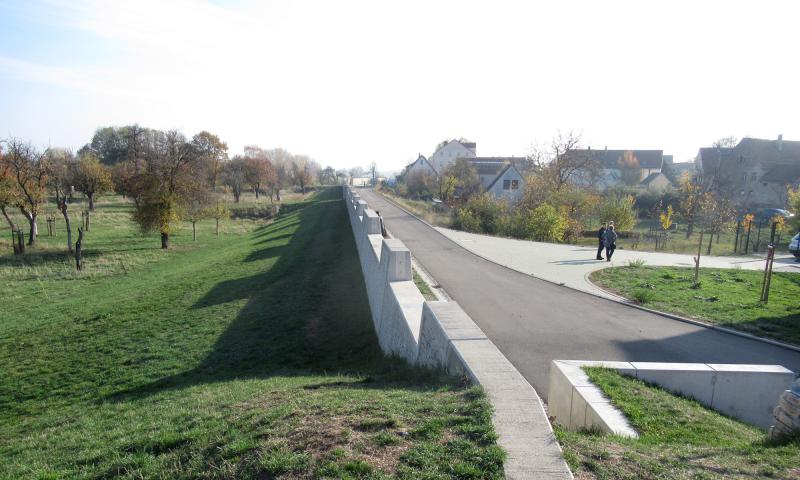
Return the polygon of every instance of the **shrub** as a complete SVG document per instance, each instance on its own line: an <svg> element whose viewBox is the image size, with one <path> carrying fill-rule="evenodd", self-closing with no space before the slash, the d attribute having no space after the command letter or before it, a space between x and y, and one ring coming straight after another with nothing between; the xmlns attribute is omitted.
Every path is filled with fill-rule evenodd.
<svg viewBox="0 0 800 480"><path fill-rule="evenodd" d="M558 242L563 240L565 231L567 227L567 221L555 208L548 204L543 204L532 210L521 210L514 215L511 221L511 232L513 236L521 238L529 238L538 241Z"/></svg>
<svg viewBox="0 0 800 480"><path fill-rule="evenodd" d="M644 289L639 289L633 292L633 297L635 301L641 304L645 304L653 301L655 296L652 290Z"/></svg>
<svg viewBox="0 0 800 480"><path fill-rule="evenodd" d="M646 260L639 258L631 260L628 261L628 266L631 267L635 268L639 268L643 267L646 263Z"/></svg>
<svg viewBox="0 0 800 480"><path fill-rule="evenodd" d="M633 229L636 223L637 214L634 207L635 201L634 197L630 195L622 194L618 192L608 192L595 208L595 214L600 222L604 222L613 221L617 230L624 231L628 231Z"/></svg>
<svg viewBox="0 0 800 480"><path fill-rule="evenodd" d="M508 221L507 205L504 201L493 198L488 194L484 194L472 197L462 208L458 209L456 216L456 227L467 231L494 234L505 232Z"/></svg>

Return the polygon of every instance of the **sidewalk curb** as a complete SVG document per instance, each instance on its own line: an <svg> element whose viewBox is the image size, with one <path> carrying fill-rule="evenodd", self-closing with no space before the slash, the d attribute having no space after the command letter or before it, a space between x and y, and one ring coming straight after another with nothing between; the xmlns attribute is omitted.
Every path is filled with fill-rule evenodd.
<svg viewBox="0 0 800 480"><path fill-rule="evenodd" d="M651 309L641 306L610 292L607 293L620 299L611 298L589 291L583 290L558 282L520 271L499 263L484 256L467 249L441 232L434 226L410 211L389 197L373 189L374 192L380 195L386 200L424 224L431 228L443 237L474 255L508 270L535 278L551 284L569 289L573 291L593 296L593 297L616 303L678 321L715 330L732 335L758 341L780 347L791 351L800 352L800 347L774 340L757 336L729 328L723 327L665 312ZM586 278L587 282L606 292L608 291L601 288Z"/></svg>

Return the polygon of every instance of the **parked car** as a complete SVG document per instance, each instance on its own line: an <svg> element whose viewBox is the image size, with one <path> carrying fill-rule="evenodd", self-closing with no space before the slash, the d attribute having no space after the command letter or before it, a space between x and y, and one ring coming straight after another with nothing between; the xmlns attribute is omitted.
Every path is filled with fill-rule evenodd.
<svg viewBox="0 0 800 480"><path fill-rule="evenodd" d="M790 218L794 217L794 214L784 209L776 208L766 208L756 212L756 219L764 219L768 220L773 218L776 216L781 216L788 220Z"/></svg>
<svg viewBox="0 0 800 480"><path fill-rule="evenodd" d="M789 244L789 252L793 254L796 258L800 259L800 233L799 233L793 237Z"/></svg>

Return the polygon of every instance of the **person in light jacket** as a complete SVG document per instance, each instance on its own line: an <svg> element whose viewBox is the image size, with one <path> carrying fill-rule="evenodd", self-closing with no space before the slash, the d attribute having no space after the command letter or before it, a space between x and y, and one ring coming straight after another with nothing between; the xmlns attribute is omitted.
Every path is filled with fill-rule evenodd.
<svg viewBox="0 0 800 480"><path fill-rule="evenodd" d="M607 228L603 235L603 241L606 251L606 261L610 261L616 247L615 243L617 238L617 236L613 223L612 221Z"/></svg>

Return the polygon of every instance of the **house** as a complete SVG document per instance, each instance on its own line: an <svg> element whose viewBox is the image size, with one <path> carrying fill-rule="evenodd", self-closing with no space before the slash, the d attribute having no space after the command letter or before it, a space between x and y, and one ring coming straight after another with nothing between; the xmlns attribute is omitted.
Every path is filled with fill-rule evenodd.
<svg viewBox="0 0 800 480"><path fill-rule="evenodd" d="M720 147L700 148L696 160L696 167L710 187L729 196L740 206L748 208L781 208L786 205L788 187L797 187L800 182L800 141L787 141L780 135L775 140L744 138L734 147Z"/></svg>
<svg viewBox="0 0 800 480"><path fill-rule="evenodd" d="M488 193L496 198L505 200L510 204L515 204L521 199L524 192L525 179L513 163L507 163L503 169L498 173L494 179L485 189Z"/></svg>
<svg viewBox="0 0 800 480"><path fill-rule="evenodd" d="M430 162L434 169L439 173L443 172L446 167L452 164L459 158L476 158L476 143L459 140L452 140L441 145L430 157Z"/></svg>
<svg viewBox="0 0 800 480"><path fill-rule="evenodd" d="M590 148L584 149L567 150L564 156L580 165L577 174L576 183L586 185L593 185L601 189L618 186L626 186L641 188L648 188L648 186L641 183L647 178L650 185L657 176L650 178L653 174L661 173L664 160L663 150L610 150L606 148L602 150L594 150ZM659 179L658 184L664 184Z"/></svg>
<svg viewBox="0 0 800 480"><path fill-rule="evenodd" d="M405 175L414 174L425 174L430 175L435 177L438 176L438 172L432 165L428 159L421 154L418 154L418 158L412 163L407 166L404 173Z"/></svg>
<svg viewBox="0 0 800 480"><path fill-rule="evenodd" d="M673 188L672 182L669 179L663 172L654 172L649 175L639 183L637 187L642 190L645 190L653 192L662 192Z"/></svg>
<svg viewBox="0 0 800 480"><path fill-rule="evenodd" d="M514 165L522 157L476 157L476 143L457 140L452 140L447 143L443 143L429 159L419 154L416 160L407 166L404 171L404 175L425 174L437 178L451 165L460 159L465 159L475 168L484 190L499 198L515 203L522 195L525 183L524 177Z"/></svg>

